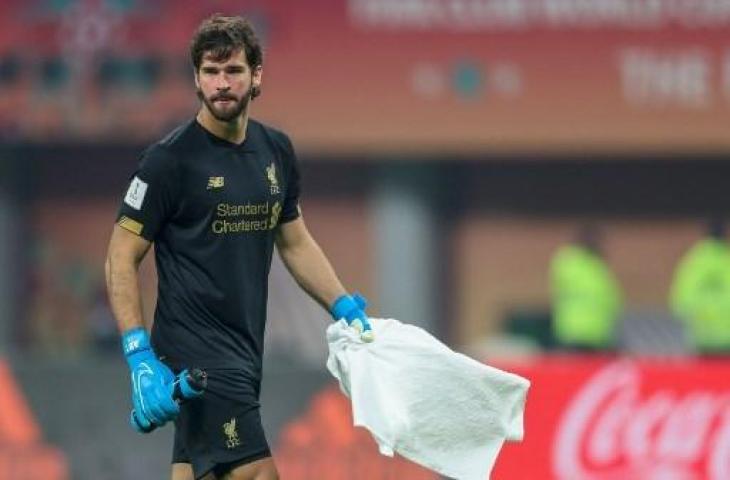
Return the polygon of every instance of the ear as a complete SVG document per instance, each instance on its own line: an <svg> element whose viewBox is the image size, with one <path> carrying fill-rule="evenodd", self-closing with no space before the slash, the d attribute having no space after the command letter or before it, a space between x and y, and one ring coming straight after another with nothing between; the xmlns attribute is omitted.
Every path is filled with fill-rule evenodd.
<svg viewBox="0 0 730 480"><path fill-rule="evenodd" d="M252 85L255 87L261 87L263 69L261 65L258 65L253 69L252 74Z"/></svg>
<svg viewBox="0 0 730 480"><path fill-rule="evenodd" d="M200 89L199 74L197 70L194 70L194 80L196 89Z"/></svg>

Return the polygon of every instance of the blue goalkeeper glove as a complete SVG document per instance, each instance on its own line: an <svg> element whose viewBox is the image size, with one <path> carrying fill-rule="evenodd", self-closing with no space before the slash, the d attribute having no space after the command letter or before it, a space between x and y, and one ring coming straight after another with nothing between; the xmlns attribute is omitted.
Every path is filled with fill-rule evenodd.
<svg viewBox="0 0 730 480"><path fill-rule="evenodd" d="M375 338L367 315L364 310L367 306L367 300L358 293L353 295L342 295L333 304L330 312L335 320L345 319L346 323L351 327L355 328L360 334L361 339L366 342L372 342Z"/></svg>
<svg viewBox="0 0 730 480"><path fill-rule="evenodd" d="M136 412L136 422L131 422L136 431L147 431L153 424L158 427L175 418L179 412L179 407L172 396L175 377L171 370L158 359L151 347L148 334L143 328L135 328L124 333L122 337L122 346L131 373L132 393L133 405Z"/></svg>

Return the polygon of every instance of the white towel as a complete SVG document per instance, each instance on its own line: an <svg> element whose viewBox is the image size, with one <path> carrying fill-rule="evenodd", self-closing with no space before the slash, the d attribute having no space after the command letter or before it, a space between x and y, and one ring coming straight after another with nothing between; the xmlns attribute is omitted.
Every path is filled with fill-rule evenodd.
<svg viewBox="0 0 730 480"><path fill-rule="evenodd" d="M483 364L453 351L422 329L391 319L371 319L375 337L372 343L363 343L356 332L342 321L330 325L326 331L329 348L328 369L338 379L341 389L351 400L355 425L367 428L378 444L381 454L392 456L395 452L440 474L462 480L487 480L505 440L520 441L523 436L523 413L529 381L521 377Z"/></svg>

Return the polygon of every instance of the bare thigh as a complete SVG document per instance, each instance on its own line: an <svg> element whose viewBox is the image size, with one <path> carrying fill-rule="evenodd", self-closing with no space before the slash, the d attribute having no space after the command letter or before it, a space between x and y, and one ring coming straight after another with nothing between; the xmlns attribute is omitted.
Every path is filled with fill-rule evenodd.
<svg viewBox="0 0 730 480"><path fill-rule="evenodd" d="M224 475L220 480L280 480L273 460L270 456L238 467ZM210 479L206 476L204 480L214 480L216 477L211 477Z"/></svg>
<svg viewBox="0 0 730 480"><path fill-rule="evenodd" d="M263 459L240 466L229 472L219 479L212 472L206 475L202 480L280 480L272 457L268 457ZM172 480L195 480L191 464L184 463L176 463L172 465Z"/></svg>
<svg viewBox="0 0 730 480"><path fill-rule="evenodd" d="M172 463L172 471L171 480L195 480L191 464L185 463Z"/></svg>

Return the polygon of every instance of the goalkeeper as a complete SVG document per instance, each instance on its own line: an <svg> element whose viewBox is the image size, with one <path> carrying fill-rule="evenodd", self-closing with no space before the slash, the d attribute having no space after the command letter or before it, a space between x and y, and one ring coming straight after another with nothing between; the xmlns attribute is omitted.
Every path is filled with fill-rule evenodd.
<svg viewBox="0 0 730 480"><path fill-rule="evenodd" d="M111 237L106 264L108 294L122 337L123 350L131 372L133 405L139 422L132 422L141 431L175 421L172 480L267 480L279 478L261 424L258 406L267 297L267 282L274 245L297 283L337 319L345 318L367 342L373 339L363 299L347 294L319 246L308 232L299 207L299 173L292 144L285 134L249 118L249 103L261 93L263 51L249 23L241 18L216 15L204 21L194 35L190 50L200 108L195 117L146 150L124 196ZM158 296L151 338L143 326L137 269L153 242L158 276ZM207 392L202 396L179 406L171 396L174 373L193 366L207 370Z"/></svg>

